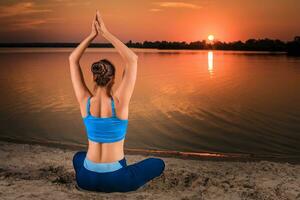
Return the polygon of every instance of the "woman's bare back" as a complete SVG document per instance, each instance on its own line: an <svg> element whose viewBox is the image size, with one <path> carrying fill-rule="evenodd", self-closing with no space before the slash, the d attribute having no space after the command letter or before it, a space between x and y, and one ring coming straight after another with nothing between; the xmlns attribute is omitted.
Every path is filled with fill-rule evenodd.
<svg viewBox="0 0 300 200"><path fill-rule="evenodd" d="M114 162L120 160L124 157L124 139L113 143L100 143L88 140L89 146L88 144L87 158L94 162L103 163ZM95 117L108 118L112 117L112 113L111 102L110 98L106 97L102 97L98 98L97 96L92 96L90 102L91 100L90 109L90 114ZM117 97L113 96L115 107L116 117L120 119L128 119L128 107L121 105ZM86 107L83 107L82 113L84 113L83 118L87 115Z"/></svg>

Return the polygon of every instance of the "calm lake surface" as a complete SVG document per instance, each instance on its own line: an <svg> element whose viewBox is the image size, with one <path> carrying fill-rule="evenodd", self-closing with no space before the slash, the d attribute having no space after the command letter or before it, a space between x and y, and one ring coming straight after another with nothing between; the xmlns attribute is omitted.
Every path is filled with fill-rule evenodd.
<svg viewBox="0 0 300 200"><path fill-rule="evenodd" d="M299 155L300 151L300 58L289 57L284 54L274 54L251 52L209 51L190 51L180 50L166 51L134 49L139 56L138 75L134 93L130 104L128 133L125 148L131 148L199 152L209 152ZM71 49L28 49L0 49L0 138L6 138L79 145L88 143L79 109L72 87L69 72L68 59ZM82 59L81 64L88 87L93 90L92 76L90 72L90 63L103 58L109 58L117 67L117 74L115 88L119 85L122 71L124 66L118 53L112 49L89 49Z"/></svg>

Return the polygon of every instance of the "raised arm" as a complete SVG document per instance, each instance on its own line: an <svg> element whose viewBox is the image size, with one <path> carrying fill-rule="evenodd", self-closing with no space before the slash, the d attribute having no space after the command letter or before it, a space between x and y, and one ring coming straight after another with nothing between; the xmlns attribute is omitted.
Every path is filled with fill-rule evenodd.
<svg viewBox="0 0 300 200"><path fill-rule="evenodd" d="M137 66L138 56L130 49L117 38L107 30L101 17L99 11L97 11L97 19L98 23L96 23L97 30L102 34L104 38L105 38L112 43L112 44L120 54L125 62L125 69L121 83L118 89L116 90L115 95L119 100L122 105L129 105L130 100L133 92L136 80L137 72Z"/></svg>
<svg viewBox="0 0 300 200"><path fill-rule="evenodd" d="M92 30L90 34L75 48L69 56L69 61L71 77L72 83L76 98L79 103L82 103L85 98L91 95L91 93L88 89L85 83L79 61L84 52L89 45L97 35L98 33L96 27L96 14L95 16L92 23Z"/></svg>

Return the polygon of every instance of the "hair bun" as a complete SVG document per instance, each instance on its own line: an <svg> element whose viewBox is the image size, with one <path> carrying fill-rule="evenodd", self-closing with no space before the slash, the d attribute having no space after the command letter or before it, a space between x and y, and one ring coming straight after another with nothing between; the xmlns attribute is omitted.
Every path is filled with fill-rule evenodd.
<svg viewBox="0 0 300 200"><path fill-rule="evenodd" d="M96 64L95 62L92 66L92 72L95 74L100 74L102 76L107 73L108 70L107 69L105 65L105 64L98 62Z"/></svg>
<svg viewBox="0 0 300 200"><path fill-rule="evenodd" d="M115 74L115 69L114 67L108 60L104 59L102 60L101 60L92 64L91 69L92 72L94 76L94 81L98 84L96 85L104 86L108 84L112 79L112 78Z"/></svg>

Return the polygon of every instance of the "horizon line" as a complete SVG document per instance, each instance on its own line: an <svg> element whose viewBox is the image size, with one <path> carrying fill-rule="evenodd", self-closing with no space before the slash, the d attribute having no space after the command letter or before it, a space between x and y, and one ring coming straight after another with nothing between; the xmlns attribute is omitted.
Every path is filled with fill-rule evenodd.
<svg viewBox="0 0 300 200"><path fill-rule="evenodd" d="M189 42L182 40L144 40L140 42L141 41L135 41L131 39L129 39L126 43L131 41L133 43L149 42L164 42L162 41L171 42L183 42L187 43L196 42L201 41L199 42L207 41L210 43L222 42L223 43L240 42L238 41L245 42L249 40L275 40L273 41L278 40L284 42L294 41L292 40L283 40L275 38L261 37L263 38L249 38L244 40L240 40L224 41L216 39L213 41L208 41L207 39L203 39L195 40ZM80 41L78 42L59 42L61 41L55 42L41 42L43 41L37 42L16 42L1 42L0 40L0 44L4 44L11 43L15 44L24 43L80 43ZM102 44L106 44L106 42L93 42L92 43ZM300 37L299 35L294 36L294 40L296 37ZM111 43L109 42L107 42L107 43Z"/></svg>

